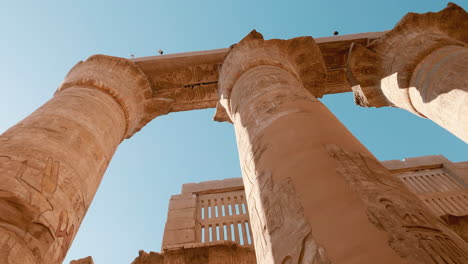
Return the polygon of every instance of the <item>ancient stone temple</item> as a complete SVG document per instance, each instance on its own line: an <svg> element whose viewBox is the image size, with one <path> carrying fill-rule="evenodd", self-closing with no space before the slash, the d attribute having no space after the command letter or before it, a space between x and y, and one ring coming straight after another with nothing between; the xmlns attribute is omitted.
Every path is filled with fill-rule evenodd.
<svg viewBox="0 0 468 264"><path fill-rule="evenodd" d="M249 219L249 211L245 202L245 191L241 177L198 183L183 184L182 193L171 197L167 218L161 253L139 251L139 255L131 264L234 263L240 263L251 264L256 263ZM468 191L468 162L453 163L439 155L385 161L381 162L391 173L395 179L399 179L405 186L421 200L432 213L439 217L464 240L468 241ZM92 261L91 256L80 260L87 264Z"/></svg>
<svg viewBox="0 0 468 264"><path fill-rule="evenodd" d="M135 134L154 118L173 112L216 107L215 121L233 123L238 146L243 187L235 184L218 192L210 186L186 185L182 193L171 200L162 254L195 254L193 264L231 254L233 263L250 263L254 245L256 263L392 263L468 263L468 245L466 241L466 204L464 173L466 165L451 165L447 160L430 163L381 162L317 99L326 94L354 91L356 104L368 107L394 106L433 121L468 143L468 12L451 2L445 9L435 13L408 14L390 31L320 38L300 37L287 40L264 40L260 33L253 31L238 43L226 49L130 59L96 55L72 67L52 99L0 136L0 264L49 264L62 262L118 145ZM225 235L230 242L218 243L218 238ZM245 209L249 214L230 214ZM92 263L91 258L78 263Z"/></svg>
<svg viewBox="0 0 468 264"><path fill-rule="evenodd" d="M251 236L251 230L249 220L249 211L245 202L245 193L241 177L219 181L185 184L182 188L182 193L171 197L161 253L146 253L142 251L132 264L208 263L240 263L251 264L256 263ZM397 160L383 161L382 164L390 171L394 178L398 179L427 206L428 210L445 221L459 236L468 242L468 204L468 162L452 163L441 155L410 158L403 161Z"/></svg>

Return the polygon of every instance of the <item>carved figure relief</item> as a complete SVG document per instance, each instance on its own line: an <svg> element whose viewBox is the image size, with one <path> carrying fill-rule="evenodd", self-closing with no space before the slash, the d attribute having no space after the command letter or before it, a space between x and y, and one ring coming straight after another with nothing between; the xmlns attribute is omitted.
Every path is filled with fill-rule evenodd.
<svg viewBox="0 0 468 264"><path fill-rule="evenodd" d="M387 232L391 238L389 244L400 256L407 259L411 263L468 263L468 245L429 211L420 200L407 190L405 186L374 158L366 156L360 153L353 153L347 152L335 145L327 145L327 150L337 163L337 172L347 180L351 188L356 192L367 207L370 221L377 227Z"/></svg>
<svg viewBox="0 0 468 264"><path fill-rule="evenodd" d="M311 229L303 213L303 209L300 201L297 196L290 178L280 178L279 182L275 183L274 178L271 172L255 172L249 168L249 164L253 164L254 155L250 155L251 159L247 162L243 164L243 177L252 183L248 197L248 201L255 243L256 253L263 255L258 260L274 263L294 264L297 263L309 263L324 264L329 262L324 249L312 238ZM260 146L255 153L262 153ZM272 243L280 239L284 242L281 243ZM288 247L278 245L289 245Z"/></svg>
<svg viewBox="0 0 468 264"><path fill-rule="evenodd" d="M63 240L60 247L61 248L59 258L58 256L58 261L64 258L71 243L74 235L74 228L75 230L74 224L70 224L68 215L67 211L62 211L59 217L59 221L55 234L57 238L63 238Z"/></svg>

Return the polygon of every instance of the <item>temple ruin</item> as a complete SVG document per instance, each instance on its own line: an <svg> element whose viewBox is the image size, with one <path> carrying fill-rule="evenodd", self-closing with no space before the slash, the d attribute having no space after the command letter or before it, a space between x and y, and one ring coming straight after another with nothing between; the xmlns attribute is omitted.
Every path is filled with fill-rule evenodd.
<svg viewBox="0 0 468 264"><path fill-rule="evenodd" d="M320 38L304 37L264 40L260 33L253 31L238 43L226 49L129 59L95 55L75 65L67 75L52 99L0 136L0 264L45 264L62 263L117 147L125 138L130 138L154 118L174 112L216 107L215 121L233 123L239 154L243 183L233 179L229 188L206 188L201 184L184 185L183 193L171 199L162 254L141 252L135 263L254 263L312 263L316 264L337 263L468 263L466 184L468 166L464 163L456 164L439 157L409 159L405 162L395 161L380 162L317 98L327 94L353 91L357 105L368 107L397 107L431 120L468 143L468 13L456 4L451 3L441 11L422 14L408 13L394 28L387 31ZM225 220L234 216L210 209L234 204L235 210L249 213L235 214L233 225L225 225ZM92 258L88 258L74 263L92 263ZM216 241L223 235L223 243Z"/></svg>

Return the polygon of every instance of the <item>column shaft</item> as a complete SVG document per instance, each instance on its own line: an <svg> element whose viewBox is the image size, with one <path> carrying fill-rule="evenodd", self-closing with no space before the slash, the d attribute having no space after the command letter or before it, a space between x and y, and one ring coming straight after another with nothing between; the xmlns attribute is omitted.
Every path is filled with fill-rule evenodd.
<svg viewBox="0 0 468 264"><path fill-rule="evenodd" d="M258 263L446 263L465 263L468 259L468 246L439 220L384 167L371 154L337 119L333 114L310 93L314 85L320 86L320 54L314 42L308 37L283 41L277 40L264 41L259 33L253 32L236 45L227 56L220 74L220 104L234 124ZM219 106L216 118L222 115Z"/></svg>
<svg viewBox="0 0 468 264"><path fill-rule="evenodd" d="M370 154L333 115L316 99L289 73L277 67L271 66L259 66L244 73L235 84L231 96L231 108L235 110L234 123L244 181L254 233L256 253L259 263L281 263L289 258L295 263L314 257L327 259L326 253L332 257L334 263L374 263L378 259L382 259L380 263L398 263L402 261L388 245L386 234L376 229L366 216L366 210L359 198L350 188L345 179L337 174L335 161L327 151L327 144L336 144L351 151ZM320 251L324 244L327 253ZM356 251L355 248L365 248L365 251ZM300 252L306 253L301 259Z"/></svg>
<svg viewBox="0 0 468 264"><path fill-rule="evenodd" d="M409 13L398 23L396 27L366 46L355 44L351 46L348 58L348 78L353 87L356 103L361 106L372 107L392 106L405 109L419 116L430 119L468 143L468 85L467 81L468 63L468 13L456 4L449 3L445 9L436 13L431 12L423 14Z"/></svg>
<svg viewBox="0 0 468 264"><path fill-rule="evenodd" d="M4 133L0 138L0 188L1 192L0 203L0 227L3 263L61 263L91 202L114 151L124 136L126 123L124 113L118 103L109 95L104 92L83 87L70 87L55 97L28 117Z"/></svg>
<svg viewBox="0 0 468 264"><path fill-rule="evenodd" d="M446 46L436 50L422 60L416 68L412 76L410 84L409 94L412 105L422 114L427 117L465 141L468 142L468 82L466 81L468 77L468 48L459 46Z"/></svg>
<svg viewBox="0 0 468 264"><path fill-rule="evenodd" d="M147 123L155 115L146 111L148 103L151 99L151 89L145 75L129 60L98 55L77 64L70 72L54 97L36 111L0 136L0 264L53 264L62 262L94 196L104 173L118 145L123 139L132 135Z"/></svg>

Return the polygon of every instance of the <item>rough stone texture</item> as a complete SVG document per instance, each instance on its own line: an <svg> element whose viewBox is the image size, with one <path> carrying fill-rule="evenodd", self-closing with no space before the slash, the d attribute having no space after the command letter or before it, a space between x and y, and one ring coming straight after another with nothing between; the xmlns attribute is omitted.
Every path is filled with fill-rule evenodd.
<svg viewBox="0 0 468 264"><path fill-rule="evenodd" d="M88 256L88 257L77 260L74 260L69 263L71 264L94 264L94 262L91 256Z"/></svg>
<svg viewBox="0 0 468 264"><path fill-rule="evenodd" d="M147 76L152 87L153 97L164 99L170 102L169 112L174 112L216 107L218 99L217 93L218 79L218 72L229 49L212 50L164 55L138 58L132 59L136 64ZM383 32L372 32L320 38L316 39L323 55L328 73L326 82L322 89L323 94L328 94L352 91L346 76L346 60L351 43L357 43L365 45L383 34ZM320 97L323 95L315 95Z"/></svg>
<svg viewBox="0 0 468 264"><path fill-rule="evenodd" d="M457 216L449 214L447 214L442 216L441 215L441 219L454 231L466 242L468 242L468 215Z"/></svg>
<svg viewBox="0 0 468 264"><path fill-rule="evenodd" d="M247 247L243 247L231 242L220 242L220 243L208 245L200 245L188 248L180 248L167 251L163 253L157 253L153 252L147 253L141 250L138 257L130 264L255 264L255 253L253 249Z"/></svg>
<svg viewBox="0 0 468 264"><path fill-rule="evenodd" d="M253 32L232 48L221 68L219 92L220 100L215 119L233 121L235 129L258 261L260 263L371 263L439 263L435 261L426 262L432 253L420 250L417 239L402 236L406 219L396 217L391 222L384 219L392 214L381 209L382 205L376 196L363 196L365 183L358 190L341 169L353 170L355 165L349 164L350 168L341 165L335 154L330 154L326 146L332 144L375 160L365 147L312 95L317 88L319 93L326 77L320 52L311 38L264 41L260 34ZM462 240L428 212L426 216L431 225L440 224L438 234L456 245L457 255L448 255L455 258L456 263L462 263L468 251ZM406 199L418 200L401 183L392 189L392 195L407 197L392 201L412 215L419 215L420 205L408 206ZM385 182L375 181L375 189L385 190ZM374 205L379 205L377 217L368 214L374 210ZM435 250L441 259L448 254ZM382 170L369 173L379 175ZM400 242L394 238L408 239ZM355 248L366 248L365 252ZM409 254L413 250L419 254Z"/></svg>
<svg viewBox="0 0 468 264"><path fill-rule="evenodd" d="M450 3L445 9L437 13L416 14L412 13L407 14L393 29L366 46L356 43L351 46L348 62L349 73L348 78L354 90L356 103L367 107L372 106L376 107L391 106L402 108L420 116L429 118L468 143L468 85L466 85L466 77L468 73L468 13L457 5Z"/></svg>
<svg viewBox="0 0 468 264"><path fill-rule="evenodd" d="M164 57L156 63L144 59L130 60L98 55L76 65L67 76L53 99L0 136L0 264L38 264L61 263L71 243L116 148L123 139L130 137L156 116L178 111L212 107L218 102L216 120L234 122L259 263L401 263L406 260L418 263L466 262L466 247L457 236L417 204L410 204L415 198L399 185L386 180L388 173L352 135L316 98L328 93L347 91L352 82L358 104L376 106L393 105L432 119L467 141L468 96L465 78L468 72L468 30L468 14L453 3L439 13L409 14L392 30L371 43L381 33L326 38L318 46L311 37L264 41L260 34L254 32L230 50L178 57ZM171 238L184 239L183 243L198 240L197 233L192 231L197 210L192 197L183 194L170 205L168 231L175 231ZM175 252L182 249L175 246L173 256L178 261L195 258L201 263L209 256L216 256L225 249L212 252L207 248L200 258L193 251ZM446 221L465 237L465 217L461 215L444 215ZM458 172L467 179L468 163L443 165L444 169ZM379 195L388 195L383 201ZM214 90L219 81L219 91Z"/></svg>
<svg viewBox="0 0 468 264"><path fill-rule="evenodd" d="M464 162L452 163L444 157L440 155L434 156L426 156L413 158L409 158L402 160L392 160L382 162L392 173L404 183L411 192L415 193L432 212L441 219L464 240L468 242L468 170L463 169L468 167L468 162Z"/></svg>
<svg viewBox="0 0 468 264"><path fill-rule="evenodd" d="M389 171L374 158L358 153L347 152L334 145L327 146L330 153L338 162L338 173L344 177L350 184L351 188L356 192L367 206L369 218L378 228L388 232L390 236L389 245L402 257L410 263L466 263L468 259L468 245L439 219L434 216L428 208L404 187L402 181L391 175Z"/></svg>
<svg viewBox="0 0 468 264"><path fill-rule="evenodd" d="M286 41L280 40L264 41L260 34L253 32L235 46L228 55L221 70L219 91L220 101L216 117L219 121L221 110L226 110L224 117L234 123L256 250L258 263L326 263L330 261L342 263L365 263L369 260L375 260L384 256L388 263L398 263L399 258L387 245L384 233L379 231L367 220L364 209L336 173L323 146L328 139L343 141L345 145L367 152L323 105L308 92L323 84L326 78L322 57L312 38L299 38ZM369 248L365 255L347 250L358 245ZM354 223L360 230L348 228L349 223ZM346 224L337 215L347 215ZM321 210L327 206L336 210ZM355 241L358 236L362 238L361 242ZM330 201L329 206L323 203Z"/></svg>
<svg viewBox="0 0 468 264"><path fill-rule="evenodd" d="M184 184L182 188L182 194L172 196L169 205L168 216L165 228L162 246L162 252L179 248L193 247L195 245L208 244L220 241L232 241L241 245L253 247L253 242L249 241L251 232L248 211L245 202L245 194L243 184L240 178L228 179L204 182Z"/></svg>
<svg viewBox="0 0 468 264"><path fill-rule="evenodd" d="M393 173L411 171L424 169L437 168L444 166L442 165L452 163L442 155L431 155L429 156L416 157L410 158L406 158L402 160L393 160L381 161L382 165L383 165L389 170Z"/></svg>
<svg viewBox="0 0 468 264"><path fill-rule="evenodd" d="M81 86L91 87L104 92L112 96L115 101L121 106L124 112L126 120L126 132L125 137L129 138L155 117L161 115L168 114L171 99L152 98L152 87L146 76L137 65L129 60L120 58L101 55L94 55L84 62L80 62L72 68L57 91L58 93L70 87Z"/></svg>
<svg viewBox="0 0 468 264"><path fill-rule="evenodd" d="M464 184L467 189L468 187L468 161L464 162L460 162L454 163L444 164L444 167L462 180L465 184Z"/></svg>
<svg viewBox="0 0 468 264"><path fill-rule="evenodd" d="M443 237L442 233L438 229L446 229L441 222L433 219L427 219L428 209L438 216L454 231L464 240L468 242L468 190L461 176L460 171L454 171L450 166L457 167L459 163L453 163L441 155L425 156L378 162L373 158L354 153L348 153L330 144L328 150L340 163L338 171L342 174L361 195L361 198L369 204L368 210L375 224L381 228L392 230L390 243L403 255L407 254L416 264L422 260L414 259L414 255L422 254L412 250L406 253L407 247L405 243L417 240L421 246L416 249L425 251L443 263L458 263L463 254L455 245L451 245L451 238L443 240L430 238L435 235ZM163 245L163 253L140 251L139 256L133 264L172 263L193 263L194 259L202 260L209 264L219 260L221 264L231 261L235 263L256 263L253 252L241 247L234 250L236 243L225 241L180 243L173 245ZM169 211L192 207L194 201L185 204L186 199L196 196L200 199L204 199L208 196L218 196L227 192L232 193L243 189L242 177L228 179L184 184L182 188L182 195L173 196L170 203ZM186 222L182 221L172 221L168 220L165 231L175 228L183 229L187 227ZM403 189L402 182L409 191L417 195L427 208L407 193L402 196L400 192L395 197L395 190ZM87 264L91 261L89 257L70 264ZM394 199L406 199L395 207ZM385 204L384 208L375 205L375 200ZM407 223L401 227L399 218L403 218ZM409 211L420 211L415 218ZM202 220L198 217L188 225L193 228L192 222ZM375 183L377 179L385 184L381 186ZM225 221L224 217L219 217L220 221ZM414 209L408 210L408 205ZM230 258L225 259L226 253ZM211 257L206 256L211 252ZM228 234L232 233L229 228ZM405 204L406 208L400 205ZM209 251L213 246L214 250Z"/></svg>
<svg viewBox="0 0 468 264"><path fill-rule="evenodd" d="M164 233L162 247L163 250L167 248L180 247L185 244L196 243L196 212L197 198L195 194L189 193L178 195L172 195L169 204L169 208Z"/></svg>
<svg viewBox="0 0 468 264"><path fill-rule="evenodd" d="M69 247L92 200L111 158L120 142L140 129L151 116L147 114L145 101L150 99L151 91L144 76L133 63L127 60L105 56L94 56L74 67L53 98L29 116L8 130L0 136L0 264L43 264L62 263Z"/></svg>
<svg viewBox="0 0 468 264"><path fill-rule="evenodd" d="M208 181L197 183L191 183L183 184L182 189L182 193L203 193L210 192L208 193L219 192L224 192L227 190L244 190L242 179L240 178L230 178L228 179Z"/></svg>

